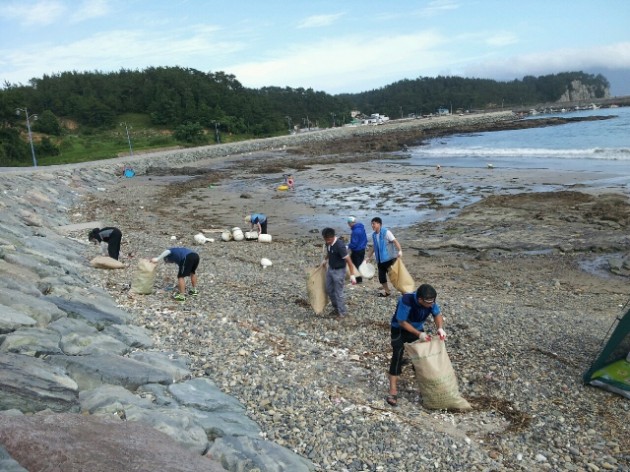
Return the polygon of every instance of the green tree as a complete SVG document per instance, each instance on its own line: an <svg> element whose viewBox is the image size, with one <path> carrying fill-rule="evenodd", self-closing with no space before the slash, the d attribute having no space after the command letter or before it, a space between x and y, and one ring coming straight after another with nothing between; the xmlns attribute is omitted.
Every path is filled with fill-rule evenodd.
<svg viewBox="0 0 630 472"><path fill-rule="evenodd" d="M61 135L62 128L60 123L58 119L53 112L49 110L45 110L39 115L37 120L33 124L33 130L39 132L43 133L57 136Z"/></svg>
<svg viewBox="0 0 630 472"><path fill-rule="evenodd" d="M174 132L174 136L176 140L190 144L202 144L207 143L207 138L204 132L204 128L198 123L194 123L188 122L177 127Z"/></svg>

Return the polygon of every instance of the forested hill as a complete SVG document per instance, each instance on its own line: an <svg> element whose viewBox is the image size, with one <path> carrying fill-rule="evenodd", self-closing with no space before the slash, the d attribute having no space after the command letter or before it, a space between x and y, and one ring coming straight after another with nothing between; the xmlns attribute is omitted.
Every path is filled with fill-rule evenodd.
<svg viewBox="0 0 630 472"><path fill-rule="evenodd" d="M233 75L176 67L153 67L142 70L121 70L113 73L93 72L65 72L31 80L29 86L6 84L0 90L0 163L28 161L30 153L25 137L25 115L15 115L18 108L40 116L33 126L38 154L49 155L61 154L65 145L68 156L72 154L70 139L63 139L71 132L72 136L117 129L121 121L130 117L144 126L159 129L162 141L166 135L179 143L191 145L204 144L223 133L235 140L281 134L299 128L338 126L350 122L352 109L368 115L378 113L397 118L405 115L434 113L439 108L467 110L523 106L530 104L555 101L579 85L594 97L605 98L610 85L604 76L573 72L536 77L530 76L509 82L455 77L422 78L400 81L379 89L355 94L332 95L311 89L283 87L246 88ZM158 145L157 139L146 147Z"/></svg>

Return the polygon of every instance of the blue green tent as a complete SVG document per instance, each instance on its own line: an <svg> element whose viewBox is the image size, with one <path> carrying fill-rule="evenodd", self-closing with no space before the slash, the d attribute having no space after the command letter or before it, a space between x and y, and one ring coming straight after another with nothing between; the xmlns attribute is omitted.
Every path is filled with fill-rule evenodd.
<svg viewBox="0 0 630 472"><path fill-rule="evenodd" d="M584 382L619 394L630 399L630 308L623 316L617 319L615 328L589 369L584 373L583 378Z"/></svg>

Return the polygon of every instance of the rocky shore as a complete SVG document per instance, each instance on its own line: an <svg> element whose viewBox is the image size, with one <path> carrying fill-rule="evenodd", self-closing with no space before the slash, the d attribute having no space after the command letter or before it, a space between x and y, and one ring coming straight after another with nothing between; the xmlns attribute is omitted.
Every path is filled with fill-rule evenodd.
<svg viewBox="0 0 630 472"><path fill-rule="evenodd" d="M624 399L581 384L581 376L627 297L629 197L617 191L574 186L583 176L553 176L555 192L533 193L528 189L551 179L542 173L458 171L436 175L435 170L401 168L400 156L377 166L371 159L386 157L383 147L366 152L323 153L324 143L338 142L334 133L319 133L137 157L132 162L139 177L121 180L118 170L128 159L0 175L0 229L0 363L0 442L7 454L0 453L2 470L160 470L379 471L402 470L630 470L629 405ZM291 195L277 195L272 184L285 172L299 170L298 184L313 191L371 184L375 177L392 186L402 177L424 184L457 186L480 197L478 203L462 205L451 219L402 229L389 222L405 251L405 262L416 281L435 284L446 318L449 351L464 395L475 409L468 413L425 410L416 391L411 369L403 371L398 409L385 405L386 370L390 353L388 323L397 300L376 298L377 281L347 287L349 320L314 315L307 304L304 273L321 259L321 241L313 218L322 208ZM217 241L196 247L201 257L199 295L182 303L170 299L175 277L173 267L160 266L153 295L133 295L129 289L137 259L156 255L172 245L193 246L192 236L200 230ZM123 270L105 271L89 268L88 261L97 251L86 243L85 221L116 225L123 230ZM219 231L242 224L242 215L263 206L270 219L273 243L219 242ZM335 195L340 230L344 230L344 217L358 208ZM487 179L510 192L487 194ZM442 124L449 128L472 123L454 117ZM258 263L263 256L274 262L267 270ZM387 128L375 127L368 132L387 133Z"/></svg>

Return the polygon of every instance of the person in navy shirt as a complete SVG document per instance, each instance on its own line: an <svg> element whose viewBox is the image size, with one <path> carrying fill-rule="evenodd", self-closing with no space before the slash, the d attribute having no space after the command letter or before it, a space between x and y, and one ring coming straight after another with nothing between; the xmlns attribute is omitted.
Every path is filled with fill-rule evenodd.
<svg viewBox="0 0 630 472"><path fill-rule="evenodd" d="M185 277L190 277L192 287L189 292L189 296L198 296L196 271L198 267L200 258L196 252L184 247L174 247L166 250L156 258L151 259L154 264L163 259L167 263L173 263L178 265L178 292L173 295L173 298L178 301L185 301L186 288Z"/></svg>
<svg viewBox="0 0 630 472"><path fill-rule="evenodd" d="M413 342L418 340L424 332L424 323L431 315L437 328L437 334L442 341L446 339L446 333L443 328L443 317L439 306L436 301L437 293L434 287L428 284L423 284L414 292L403 294L398 301L395 312L391 320L391 344L393 351L389 369L389 393L385 401L392 406L397 406L398 393L397 384L402 369L404 348L404 344Z"/></svg>
<svg viewBox="0 0 630 472"><path fill-rule="evenodd" d="M356 218L351 216L347 218L347 223L351 230L351 235L350 242L347 247L351 251L350 256L353 264L358 269L363 262L365 257L365 253L368 241L364 225L361 223L356 221ZM357 283L362 283L362 277L357 275L356 279Z"/></svg>

